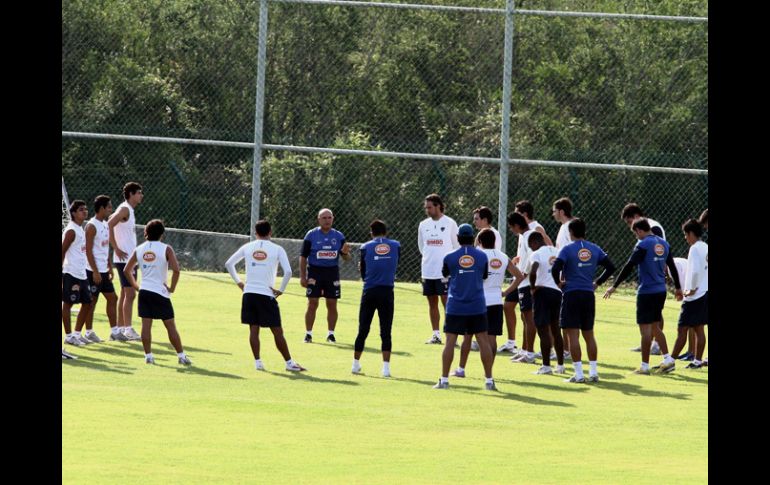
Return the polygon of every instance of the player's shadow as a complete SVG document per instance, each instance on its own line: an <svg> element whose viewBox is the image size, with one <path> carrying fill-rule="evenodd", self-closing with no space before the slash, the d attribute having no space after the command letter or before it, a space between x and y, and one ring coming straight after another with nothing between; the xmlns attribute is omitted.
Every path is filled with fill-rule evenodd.
<svg viewBox="0 0 770 485"><path fill-rule="evenodd" d="M138 345L133 344L121 345L111 345L107 346L101 345L97 346L91 345L87 346L87 351L103 354L132 358L144 357L144 352L140 342ZM169 352L162 351L158 354L165 354Z"/></svg>
<svg viewBox="0 0 770 485"><path fill-rule="evenodd" d="M354 344L352 344L341 342L332 343L324 342L318 342L317 345L321 345L330 347L334 347L345 350L349 352L355 348ZM413 355L409 352L403 351L391 351L391 354L394 355L407 357L411 357ZM378 349L367 346L365 346L364 351L376 353L381 355L381 349Z"/></svg>
<svg viewBox="0 0 770 485"><path fill-rule="evenodd" d="M654 376L669 379L677 380L699 384L708 384L708 379L698 379L693 376L685 374L684 372L680 373L673 371L675 372L659 375ZM689 370L686 372L690 372Z"/></svg>
<svg viewBox="0 0 770 485"><path fill-rule="evenodd" d="M186 374L199 375L208 377L223 378L232 379L245 380L246 378L242 376L214 371L199 367L196 367L194 363L192 366L189 366L176 368L176 371L181 374ZM173 368L175 367L162 365L161 367Z"/></svg>
<svg viewBox="0 0 770 485"><path fill-rule="evenodd" d="M575 407L575 405L559 401L552 401L540 399L531 396L515 394L516 393L505 392L505 390L491 391L487 391L478 387L473 387L462 385L450 385L449 390L456 388L461 392L473 394L484 397L489 397L517 401L529 404L562 407Z"/></svg>
<svg viewBox="0 0 770 485"><path fill-rule="evenodd" d="M291 380L298 380L312 382L332 384L338 384L354 386L360 385L359 383L346 380L330 379L326 379L308 374L305 372L294 372L288 371L284 373L269 371L263 371L266 373L275 376L285 378Z"/></svg>
<svg viewBox="0 0 770 485"><path fill-rule="evenodd" d="M661 398L671 398L681 400L691 400L693 395L681 393L663 392L647 388L640 385L623 382L601 381L590 385L606 389L620 392L625 395ZM639 376L633 375L633 377L638 377L641 379L654 379L660 376Z"/></svg>
<svg viewBox="0 0 770 485"><path fill-rule="evenodd" d="M110 362L105 360L83 355L77 355L78 359L76 360L63 360L62 363L76 367L86 367L94 370L124 374L133 374L135 369L124 365Z"/></svg>
<svg viewBox="0 0 770 485"><path fill-rule="evenodd" d="M584 392L588 391L588 388L584 386L576 386L575 384L560 382L567 377L561 375L556 375L552 376L544 376L553 380L554 384L551 384L543 382L519 381L504 379L496 379L497 382L515 385L520 385L526 387L535 387L555 391L580 392ZM558 382L554 377L559 378Z"/></svg>

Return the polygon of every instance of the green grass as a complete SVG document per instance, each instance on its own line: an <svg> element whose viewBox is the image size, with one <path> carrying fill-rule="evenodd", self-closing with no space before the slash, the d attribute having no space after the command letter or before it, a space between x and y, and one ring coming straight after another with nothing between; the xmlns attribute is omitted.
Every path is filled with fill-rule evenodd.
<svg viewBox="0 0 770 485"><path fill-rule="evenodd" d="M500 393L483 391L483 374L477 351L471 354L465 379L451 378L448 392L430 389L441 373L440 347L422 343L430 336L426 304L417 284L400 284L396 289L391 380L380 377L379 337L376 316L362 360L364 375L351 376L352 346L356 333L361 283L344 281L337 332L338 344L301 344L306 300L296 278L279 301L291 355L309 370L301 375L287 373L268 332L263 331L262 358L269 372L255 372L247 337L248 328L240 323L240 292L226 274L184 272L173 300L180 334L194 367L181 369L161 323L154 323L156 366L144 365L141 342L109 342L70 349L80 360L62 362L62 483L163 483L354 483L377 484L410 483L577 483L663 483L674 479L688 483L705 483L708 478L708 369L691 371L678 364L675 373L662 376L637 376L629 373L639 365L640 354L627 350L639 342L632 294L624 292L605 302L597 291L597 335L601 383L584 385L562 383L563 376L536 376L534 365L514 364L500 354L493 371ZM679 304L670 298L664 311L669 343L673 345ZM102 338L109 337L102 299L98 307L95 328ZM315 340L324 341L326 325L322 302L315 328ZM661 357L651 356L653 366Z"/></svg>

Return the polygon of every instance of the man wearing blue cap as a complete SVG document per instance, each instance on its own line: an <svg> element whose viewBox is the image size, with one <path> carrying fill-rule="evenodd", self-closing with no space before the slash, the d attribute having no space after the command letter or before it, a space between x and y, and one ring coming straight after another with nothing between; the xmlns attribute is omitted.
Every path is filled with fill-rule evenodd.
<svg viewBox="0 0 770 485"><path fill-rule="evenodd" d="M475 335L478 342L487 342L487 314L483 283L488 274L488 258L484 252L473 247L474 241L473 228L468 224L459 225L457 238L460 248L446 255L443 260L442 275L449 278L449 284L444 331L446 335L446 341L442 356L442 374L434 389L447 389L449 372L453 360L455 344L459 335ZM486 377L485 388L489 390L497 390L492 375L492 348L488 345L480 345L480 354Z"/></svg>

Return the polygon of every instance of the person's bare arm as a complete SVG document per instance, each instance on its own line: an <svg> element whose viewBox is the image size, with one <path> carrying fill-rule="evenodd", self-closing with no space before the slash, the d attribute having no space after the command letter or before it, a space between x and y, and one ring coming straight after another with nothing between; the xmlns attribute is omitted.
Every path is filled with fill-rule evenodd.
<svg viewBox="0 0 770 485"><path fill-rule="evenodd" d="M87 224L85 229L86 249L86 254L88 262L90 266L93 270L93 280L96 285L101 285L101 276L98 270L93 252L94 241L96 234L96 228L91 224Z"/></svg>
<svg viewBox="0 0 770 485"><path fill-rule="evenodd" d="M124 274L131 287L138 291L140 290L139 286L133 275L133 270L137 263L136 251L134 251L128 261L124 269Z"/></svg>
<svg viewBox="0 0 770 485"><path fill-rule="evenodd" d="M117 224L127 219L129 215L127 207L122 207L117 212L112 215L108 221L109 237L110 244L117 255L121 260L125 260L129 255L119 247L115 238L114 229Z"/></svg>
<svg viewBox="0 0 770 485"><path fill-rule="evenodd" d="M177 258L173 249L171 246L167 246L166 251L166 256L168 263L169 267L172 271L172 276L171 287L167 286L169 293L174 293L176 287L180 276L180 270Z"/></svg>

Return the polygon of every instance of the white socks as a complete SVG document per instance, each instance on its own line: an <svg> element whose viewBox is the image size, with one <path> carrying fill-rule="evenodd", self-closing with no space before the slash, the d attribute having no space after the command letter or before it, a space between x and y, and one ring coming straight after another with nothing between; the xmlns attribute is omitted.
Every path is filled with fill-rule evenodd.
<svg viewBox="0 0 770 485"><path fill-rule="evenodd" d="M589 361L590 369L590 375L596 375L598 374L597 367L597 361Z"/></svg>
<svg viewBox="0 0 770 485"><path fill-rule="evenodd" d="M584 378L584 376L582 366L582 362L574 362L573 364L575 371L575 376L579 379Z"/></svg>

